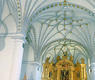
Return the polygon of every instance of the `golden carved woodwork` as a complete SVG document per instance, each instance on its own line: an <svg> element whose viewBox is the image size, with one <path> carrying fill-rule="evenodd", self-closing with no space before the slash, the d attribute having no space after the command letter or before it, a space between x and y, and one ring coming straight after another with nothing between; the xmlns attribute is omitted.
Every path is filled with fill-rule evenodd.
<svg viewBox="0 0 95 80"><path fill-rule="evenodd" d="M59 55L58 57L57 55L56 62L55 64L53 61L49 62L49 58L47 58L45 64L44 62L43 67L42 80L87 80L87 78L86 65L83 58L82 57L81 62L80 64L77 60L76 64L73 63L73 56L70 56L69 60L66 52L66 55L62 57L62 60Z"/></svg>

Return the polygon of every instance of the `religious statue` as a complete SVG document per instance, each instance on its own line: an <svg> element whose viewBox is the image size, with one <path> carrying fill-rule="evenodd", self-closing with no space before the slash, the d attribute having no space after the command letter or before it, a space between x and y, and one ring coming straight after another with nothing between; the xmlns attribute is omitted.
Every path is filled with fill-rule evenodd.
<svg viewBox="0 0 95 80"><path fill-rule="evenodd" d="M69 80L69 71L63 70L61 72L61 80Z"/></svg>

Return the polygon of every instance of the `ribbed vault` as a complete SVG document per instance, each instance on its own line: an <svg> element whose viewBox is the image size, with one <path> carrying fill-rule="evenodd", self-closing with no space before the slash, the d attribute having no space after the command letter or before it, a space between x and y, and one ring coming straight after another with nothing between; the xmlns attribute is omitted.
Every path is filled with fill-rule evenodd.
<svg viewBox="0 0 95 80"><path fill-rule="evenodd" d="M89 54L95 55L94 52L95 47L94 46L95 43L93 42L95 41L94 38L94 26L95 18L94 20L95 14L93 12L88 9L83 7L79 5L74 4L66 2L67 3L63 2L57 2L50 4L39 9L38 9L32 17L30 23L29 30L27 34L28 38L27 39L30 43L33 48L35 56L35 60L38 61L40 59L40 55L41 56L45 46L49 44L48 43L52 42L56 40L68 38L69 39L74 40L78 42L83 45L83 46L86 50L90 58L91 58L91 55Z"/></svg>
<svg viewBox="0 0 95 80"><path fill-rule="evenodd" d="M2 14L3 16L3 12L5 1L6 0L0 0L0 34L2 35L6 35L8 32L7 27L5 23L6 16L3 20Z"/></svg>
<svg viewBox="0 0 95 80"><path fill-rule="evenodd" d="M50 62L52 59L55 63L56 61L56 57L59 56L61 57L66 54L63 53L65 52L69 53L66 55L71 56L71 54L74 58L74 63L76 63L78 59L79 62L81 58L84 58L85 59L85 63L88 64L89 63L88 60L89 58L88 53L84 47L83 46L83 45L76 41L69 39L61 39L54 41L50 43L44 47L43 53L41 57L41 60L43 64L47 57L50 57Z"/></svg>

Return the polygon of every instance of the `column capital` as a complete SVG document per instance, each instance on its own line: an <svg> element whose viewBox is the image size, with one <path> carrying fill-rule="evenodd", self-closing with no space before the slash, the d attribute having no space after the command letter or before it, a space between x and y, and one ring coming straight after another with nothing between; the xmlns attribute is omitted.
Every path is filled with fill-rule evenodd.
<svg viewBox="0 0 95 80"><path fill-rule="evenodd" d="M20 33L15 33L10 35L9 33L8 37L11 37L9 38L13 39L17 41L21 41L25 42L25 38L24 34Z"/></svg>
<svg viewBox="0 0 95 80"><path fill-rule="evenodd" d="M13 34L11 37L15 39L23 39L24 37L25 36L21 33L15 33L17 34Z"/></svg>

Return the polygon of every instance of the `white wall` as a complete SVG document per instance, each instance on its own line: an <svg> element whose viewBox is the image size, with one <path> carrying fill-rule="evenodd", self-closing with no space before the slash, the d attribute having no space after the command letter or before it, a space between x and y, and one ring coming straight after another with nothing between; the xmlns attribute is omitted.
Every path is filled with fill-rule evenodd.
<svg viewBox="0 0 95 80"><path fill-rule="evenodd" d="M14 45L14 40L13 40L10 38L6 38L5 43L6 45L2 51L0 51L0 79L3 80L10 80L10 79L12 72L13 71L11 71L14 57L14 53L13 55L14 51L14 48L15 50ZM0 41L0 43L1 43L1 42ZM2 43L2 45L3 45L3 44ZM0 46L1 46L1 45L0 44Z"/></svg>

